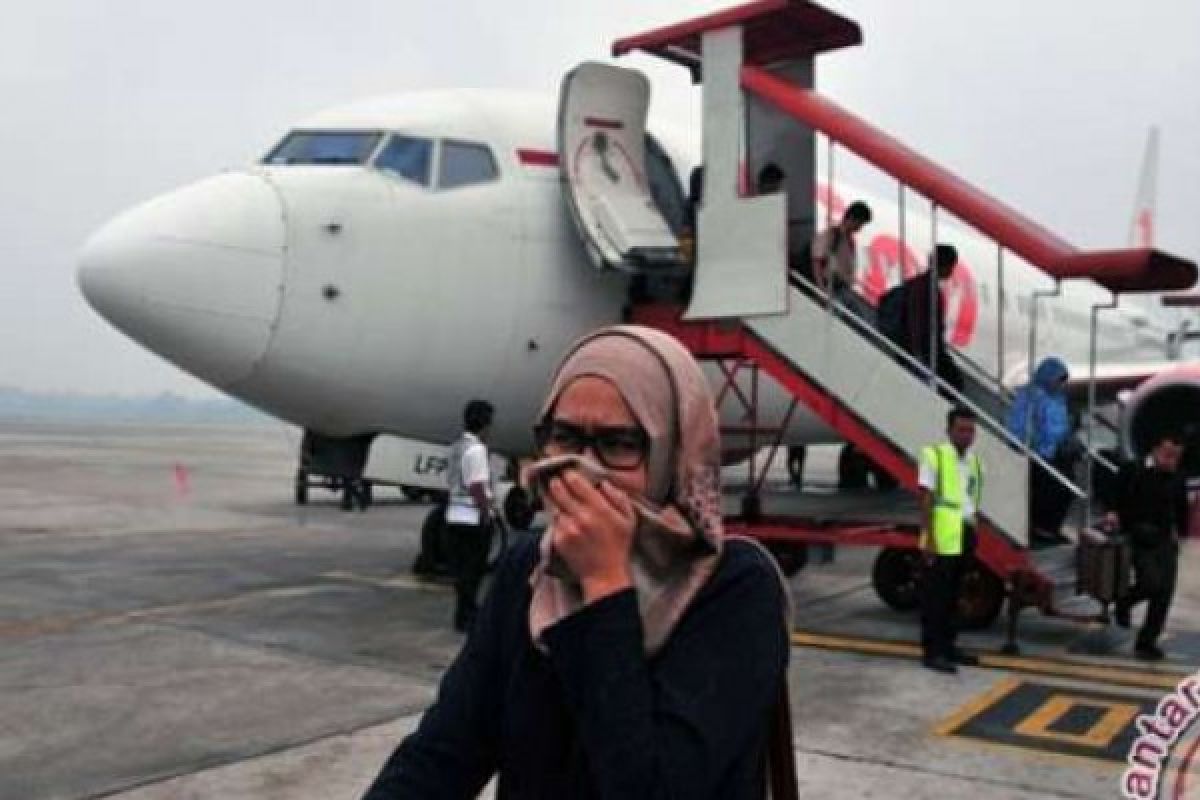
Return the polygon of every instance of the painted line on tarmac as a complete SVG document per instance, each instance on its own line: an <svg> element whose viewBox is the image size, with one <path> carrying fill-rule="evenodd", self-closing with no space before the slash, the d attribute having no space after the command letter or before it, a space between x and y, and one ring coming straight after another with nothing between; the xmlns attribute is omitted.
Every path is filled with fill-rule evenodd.
<svg viewBox="0 0 1200 800"><path fill-rule="evenodd" d="M89 626L129 624L156 620L180 614L227 610L256 600L301 597L336 589L338 583L365 585L383 588L448 593L452 587L403 576L388 578L374 578L353 573L334 571L315 576L318 582L256 589L229 596L189 602L169 604L125 611L78 613L0 623L0 639L50 635L68 632Z"/></svg>
<svg viewBox="0 0 1200 800"><path fill-rule="evenodd" d="M1175 688L1185 673L1141 670L1128 668L1086 664L1055 659L1006 655L980 652L978 655L981 667L1038 675L1079 679L1126 687L1170 690ZM915 643L810 633L798 631L792 633L792 644L796 646L918 660L921 654L919 646Z"/></svg>
<svg viewBox="0 0 1200 800"><path fill-rule="evenodd" d="M388 589L399 589L438 593L448 593L454 588L451 583L426 580L411 576L396 576L388 578L380 578L342 571L323 572L319 577L327 580L350 583Z"/></svg>
<svg viewBox="0 0 1200 800"><path fill-rule="evenodd" d="M55 634L65 632L89 625L105 625L135 623L185 613L227 609L258 599L303 596L330 589L329 584L276 587L253 590L230 596L183 603L169 604L127 611L101 612L44 617L0 624L0 638Z"/></svg>

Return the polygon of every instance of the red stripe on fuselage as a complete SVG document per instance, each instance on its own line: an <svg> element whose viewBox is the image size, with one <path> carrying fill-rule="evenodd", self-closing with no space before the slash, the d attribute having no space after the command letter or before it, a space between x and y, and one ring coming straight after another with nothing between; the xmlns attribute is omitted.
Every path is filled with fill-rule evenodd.
<svg viewBox="0 0 1200 800"><path fill-rule="evenodd" d="M526 166L549 167L555 168L559 166L559 157L556 152L521 148L517 152L519 163Z"/></svg>

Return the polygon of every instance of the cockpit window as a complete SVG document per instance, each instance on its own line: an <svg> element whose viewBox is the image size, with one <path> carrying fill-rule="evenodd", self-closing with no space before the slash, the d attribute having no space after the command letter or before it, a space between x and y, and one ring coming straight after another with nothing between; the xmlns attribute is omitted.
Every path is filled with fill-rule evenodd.
<svg viewBox="0 0 1200 800"><path fill-rule="evenodd" d="M365 163L381 139L381 134L371 132L293 131L264 158L264 163L270 165L360 165Z"/></svg>
<svg viewBox="0 0 1200 800"><path fill-rule="evenodd" d="M403 178L427 187L429 187L433 146L430 140L398 135L394 135L389 140L374 161L374 166L379 169L389 171Z"/></svg>
<svg viewBox="0 0 1200 800"><path fill-rule="evenodd" d="M438 184L438 189L450 189L492 181L499 177L495 160L489 148L483 145L451 141L443 141Z"/></svg>

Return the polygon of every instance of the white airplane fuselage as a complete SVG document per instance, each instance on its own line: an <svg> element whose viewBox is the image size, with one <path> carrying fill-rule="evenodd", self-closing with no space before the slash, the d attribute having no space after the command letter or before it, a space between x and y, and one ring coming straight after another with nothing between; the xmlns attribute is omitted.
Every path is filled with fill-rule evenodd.
<svg viewBox="0 0 1200 800"><path fill-rule="evenodd" d="M334 437L377 431L436 443L450 440L459 428L462 405L472 397L485 397L499 409L493 443L502 453L523 454L533 445L530 430L555 365L570 343L596 327L621 321L629 278L591 266L566 207L555 161L555 107L551 101L495 92L443 92L382 99L326 112L298 126L298 130L378 132L380 149L392 132L433 142L429 186L369 164L263 164L198 182L128 211L97 232L85 247L78 276L82 290L95 309L136 341L221 390L294 424ZM1011 255L1006 257L1004 351L1000 347L996 246L942 219L937 238L958 246L964 265L949 291L951 337L967 355L989 368L1024 378L1028 351L1029 293L1050 283ZM1099 288L1069 287L1063 299L1040 305L1038 355L1053 353L1079 364L1088 361L1088 307L1109 297ZM1171 313L1133 309L1103 316L1099 355L1112 361L1163 360L1166 335L1180 323ZM861 281L869 292L899 279L899 226L894 206L838 185L834 193L844 202L866 198L876 216L858 240ZM437 179L446 142L487 145L495 161L496 179L445 189ZM834 441L833 434L812 415L797 413L784 439L788 444ZM791 398L764 378L759 421L768 426L782 420ZM903 242L912 255L929 251L932 223L909 210ZM694 163L683 143L659 135L682 178ZM742 422L737 403L724 404L725 422ZM909 255L909 272L925 259ZM724 379L712 366L714 389Z"/></svg>

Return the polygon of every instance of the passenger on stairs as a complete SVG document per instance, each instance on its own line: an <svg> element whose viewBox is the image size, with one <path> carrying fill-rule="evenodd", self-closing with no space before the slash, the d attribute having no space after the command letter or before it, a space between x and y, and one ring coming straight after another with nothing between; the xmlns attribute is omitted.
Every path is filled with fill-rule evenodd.
<svg viewBox="0 0 1200 800"><path fill-rule="evenodd" d="M782 191L786 191L785 183L786 175L778 165L769 162L757 173L755 185L755 193L759 196L773 194ZM811 255L808 250L796 256L792 255L790 242L788 248L788 267L790 272L799 272L807 277L809 281L813 280L811 268Z"/></svg>
<svg viewBox="0 0 1200 800"><path fill-rule="evenodd" d="M870 307L855 291L857 265L856 234L872 220L872 214L868 206L862 201L855 201L849 205L839 222L818 234L807 249L808 257L801 260L811 262L811 274L815 283L843 306L861 318L870 319ZM803 273L806 263L799 265Z"/></svg>
<svg viewBox="0 0 1200 800"><path fill-rule="evenodd" d="M1038 456L1066 478L1071 479L1078 456L1078 451L1071 436L1071 423L1066 393L1069 376L1065 363L1057 357L1047 357L1037 366L1031 383L1019 389L1009 414L1007 428L1016 438L1027 443ZM1030 472L1030 513L1033 540L1048 543L1066 543L1060 531L1073 499L1072 493L1042 464L1035 461Z"/></svg>
<svg viewBox="0 0 1200 800"><path fill-rule="evenodd" d="M932 367L945 383L959 391L963 388L962 374L949 354L946 339L946 305L945 296L940 284L951 277L958 263L958 252L952 245L938 244L930 258L930 268L908 280L904 285L906 335L902 344L905 350L928 369ZM939 287L930 286L935 274ZM931 302L936 290L937 304Z"/></svg>

